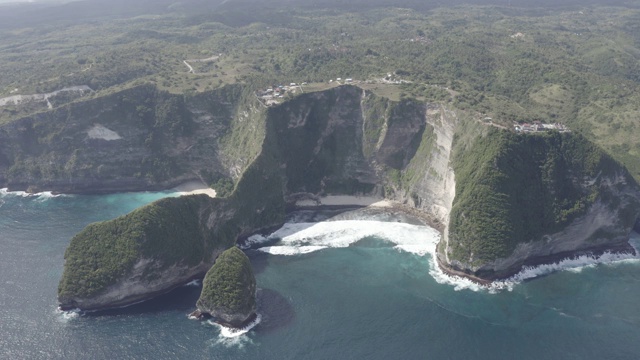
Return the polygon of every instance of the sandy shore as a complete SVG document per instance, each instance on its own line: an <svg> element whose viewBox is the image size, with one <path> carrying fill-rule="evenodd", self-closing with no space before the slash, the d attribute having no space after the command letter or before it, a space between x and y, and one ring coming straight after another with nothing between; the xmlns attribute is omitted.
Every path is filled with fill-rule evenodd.
<svg viewBox="0 0 640 360"><path fill-rule="evenodd" d="M296 202L296 206L306 207L309 206L351 206L349 205L358 206L385 207L392 207L393 203L387 200L381 198L364 196L331 195L322 197L318 201L307 199Z"/></svg>
<svg viewBox="0 0 640 360"><path fill-rule="evenodd" d="M215 190L209 187L205 184L199 181L192 181L180 185L171 190L173 190L179 193L183 196L186 195L205 194L213 198L217 195Z"/></svg>

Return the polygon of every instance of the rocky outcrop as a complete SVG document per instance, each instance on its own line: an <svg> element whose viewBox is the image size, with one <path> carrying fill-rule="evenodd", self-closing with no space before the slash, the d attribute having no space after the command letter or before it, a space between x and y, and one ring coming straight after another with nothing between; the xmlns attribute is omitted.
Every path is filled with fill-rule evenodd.
<svg viewBox="0 0 640 360"><path fill-rule="evenodd" d="M64 272L58 288L58 300L62 309L77 308L84 310L96 310L129 305L169 291L203 275L213 265L216 258L221 252L233 246L237 238L258 229L276 226L284 222L285 208L282 180L271 156L260 156L245 171L231 196L213 199L205 195L198 195L163 199L136 210L131 213L113 220L89 225L72 239L65 255Z"/></svg>
<svg viewBox="0 0 640 360"><path fill-rule="evenodd" d="M256 317L256 280L248 257L237 247L232 247L221 254L206 275L203 281L203 287L201 295L197 302L198 312L202 315L209 315L217 322L223 325L235 328L241 328Z"/></svg>
<svg viewBox="0 0 640 360"><path fill-rule="evenodd" d="M518 135L505 131L491 130L488 134L478 137L459 151L453 162L457 181L456 195L450 217L448 237L439 248L438 259L443 269L479 279L490 280L508 277L520 271L523 266L554 262L566 257L588 254L600 254L606 251L635 253L634 249L628 244L629 235L640 213L638 186L626 169L592 143L577 134L555 134Z"/></svg>

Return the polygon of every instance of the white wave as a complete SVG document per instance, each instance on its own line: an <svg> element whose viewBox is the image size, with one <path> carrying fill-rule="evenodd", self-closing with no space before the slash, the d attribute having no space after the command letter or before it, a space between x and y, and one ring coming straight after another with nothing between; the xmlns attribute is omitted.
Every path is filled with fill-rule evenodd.
<svg viewBox="0 0 640 360"><path fill-rule="evenodd" d="M328 248L327 246L298 246L300 247L294 246L271 246L267 247L263 247L256 250L274 255L284 255L288 256L306 254Z"/></svg>
<svg viewBox="0 0 640 360"><path fill-rule="evenodd" d="M200 287L202 285L200 280L198 279L196 279L192 281L184 285L184 286L189 287Z"/></svg>
<svg viewBox="0 0 640 360"><path fill-rule="evenodd" d="M395 244L395 249L421 256L429 255L429 273L438 283L453 286L455 290L487 291L493 293L503 290L509 290L526 280L562 271L580 272L584 269L604 265L612 265L629 262L640 262L639 255L605 253L599 256L584 256L562 260L556 263L524 268L517 274L505 280L494 282L490 285L481 285L469 279L444 273L436 263L436 247L440 239L440 233L431 227L392 222L387 222L364 220L346 220L314 223L288 223L269 236L254 236L254 244L280 240L275 245L257 249L270 254L291 256L309 253L327 248L338 248L347 247L365 238L374 236ZM636 253L640 254L640 235L635 234L630 242L636 249Z"/></svg>
<svg viewBox="0 0 640 360"><path fill-rule="evenodd" d="M247 238L242 246L239 246L240 249L246 250L252 247L252 246L261 244L265 243L269 241L269 238L263 235L259 234L255 234Z"/></svg>
<svg viewBox="0 0 640 360"><path fill-rule="evenodd" d="M0 198L3 197L16 196L14 197L36 198L44 200L57 197L66 196L63 194L54 194L50 191L48 191L37 193L30 193L23 191L8 191L8 188L2 188L0 191Z"/></svg>
<svg viewBox="0 0 640 360"><path fill-rule="evenodd" d="M243 347L247 342L251 342L251 340L247 335L247 333L260 323L262 319L261 315L257 313L257 315L253 322L250 323L245 327L241 329L236 329L223 326L214 322L215 321L210 320L205 323L216 327L220 330L218 337L215 342L216 345L224 345L228 347Z"/></svg>
<svg viewBox="0 0 640 360"><path fill-rule="evenodd" d="M65 311L62 310L58 308L56 308L56 312L60 321L65 323L70 321L79 317L81 313L81 309L76 309Z"/></svg>
<svg viewBox="0 0 640 360"><path fill-rule="evenodd" d="M254 240L263 242L281 239L276 245L262 248L258 250L278 255L294 255L303 254L327 248L340 248L347 247L367 237L376 237L394 243L398 249L418 254L425 254L440 240L440 235L437 230L427 226L412 225L403 223L362 220L346 220L315 223L287 223L281 228L264 239L257 238Z"/></svg>
<svg viewBox="0 0 640 360"><path fill-rule="evenodd" d="M457 290L487 291L491 293L496 293L501 290L505 290L512 291L515 286L527 280L561 271L569 271L575 273L581 273L583 269L596 267L601 265L608 266L612 266L625 263L640 263L640 252L638 251L639 239L631 238L630 243L636 251L636 255L621 253L614 253L606 252L599 256L587 255L574 258L568 258L555 263L535 266L524 267L520 272L509 278L501 281L496 281L489 285L480 285L466 278L445 274L437 265L435 259L435 247L431 250L430 268L429 273L438 283L451 285Z"/></svg>

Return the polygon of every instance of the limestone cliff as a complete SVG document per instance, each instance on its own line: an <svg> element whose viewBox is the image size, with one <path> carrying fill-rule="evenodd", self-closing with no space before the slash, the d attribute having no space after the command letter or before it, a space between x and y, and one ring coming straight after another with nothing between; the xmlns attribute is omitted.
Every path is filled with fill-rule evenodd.
<svg viewBox="0 0 640 360"><path fill-rule="evenodd" d="M189 97L159 91L153 85L143 85L111 94L82 98L76 102L0 125L0 188L7 187L11 190L54 191L69 193L98 193L166 189L188 180L201 180L209 184L221 178L229 178L233 173L237 177L257 154L228 154L227 148L235 144L228 139L237 135L232 126L240 109L246 112L252 108L240 86L230 86ZM245 164L241 167L226 159L231 156ZM259 131L251 131L257 137L259 145ZM253 111L250 116L261 116Z"/></svg>
<svg viewBox="0 0 640 360"><path fill-rule="evenodd" d="M563 257L607 251L635 251L628 243L629 235L639 214L640 206L637 184L627 170L596 146L578 134L558 133L523 135L495 129L464 144L455 155L453 163L457 181L456 194L450 218L450 226L447 240L440 248L440 263L446 267L483 279L503 278L518 272L523 265L531 265L558 260Z"/></svg>
<svg viewBox="0 0 640 360"><path fill-rule="evenodd" d="M239 328L244 325L256 315L256 280L248 257L240 250L234 246L224 252L217 258L215 263L207 273L203 281L203 287L201 295L197 302L199 313L211 315L215 321L224 325Z"/></svg>
<svg viewBox="0 0 640 360"><path fill-rule="evenodd" d="M238 105L225 104L220 98L234 98L220 93L199 95L185 101L193 122L202 130L189 140L197 151L190 157L202 162L188 169L215 169L237 180L233 193L225 199L203 201L200 210L190 210L196 220L191 226L200 229L206 252L200 262L177 261L171 264L190 268L189 276L173 277L178 270L160 265L170 254L170 247L162 248L151 261L141 253L132 253L130 263L106 282L101 282L105 264L93 262L89 265L72 259L110 257L109 249L118 247L119 236L102 236L103 231L115 226L110 222L90 226L71 242L60 292L61 303L94 308L124 304L140 297L132 296L114 302L113 297L127 287L144 289L147 284L140 274L153 274L158 280L158 286L148 287L148 293L167 290L210 267L217 253L231 246L238 235L277 224L284 219L285 202L292 204L300 198L331 194L374 194L412 206L430 216L443 232L443 240L438 247L438 261L444 269L483 280L510 276L524 265L555 260L559 257L591 252L631 250L627 242L630 230L639 214L638 186L623 167L590 142L575 134L518 135L481 124L465 113L442 105L425 103L410 99L394 102L353 86L343 86L320 92L303 94L277 106L263 108L248 100L238 101ZM143 244L161 221L148 226L134 225L130 232L137 234L134 243ZM79 273L85 284L100 284L90 293L64 290ZM106 246L87 247L88 240ZM211 154L211 165L207 165L204 154ZM177 235L168 241L179 243L181 237ZM174 199L176 205L190 200Z"/></svg>

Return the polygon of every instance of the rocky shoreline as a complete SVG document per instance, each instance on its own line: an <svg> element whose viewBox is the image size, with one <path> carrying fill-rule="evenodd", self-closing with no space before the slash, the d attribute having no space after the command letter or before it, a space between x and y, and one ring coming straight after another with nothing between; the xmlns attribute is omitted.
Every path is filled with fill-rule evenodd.
<svg viewBox="0 0 640 360"><path fill-rule="evenodd" d="M0 188L5 188L10 192L23 191L30 194L34 194L44 192L50 192L54 194L83 195L103 195L132 192L141 192L164 191L178 187L186 183L197 181L202 183L202 179L195 177L184 177L158 183L149 183L141 179L133 178L121 179L113 181L88 182L84 181L76 183L74 182L65 182L40 184L28 183L12 183L0 185Z"/></svg>
<svg viewBox="0 0 640 360"><path fill-rule="evenodd" d="M202 280L207 272L203 272L193 277L188 280L164 290L151 292L134 298L129 298L125 301L112 303L107 306L91 307L83 307L81 310L85 312L98 312L125 308L151 300L159 296L167 294L196 280ZM58 309L62 311L72 311L80 308L74 303L70 303L68 304L59 304Z"/></svg>
<svg viewBox="0 0 640 360"><path fill-rule="evenodd" d="M476 274L472 274L448 265L443 262L439 255L435 260L439 268L446 274L450 276L455 276L468 279L480 285L489 286L494 282L506 280L521 272L526 267L535 267L545 265L556 264L564 260L575 259L584 256L599 257L606 253L629 255L636 256L637 252L636 249L628 243L612 246L600 246L573 252L564 252L545 256L541 256L530 258L522 264L508 268L498 273L484 274L480 275Z"/></svg>
<svg viewBox="0 0 640 360"><path fill-rule="evenodd" d="M187 316L191 319L202 321L211 319L216 323L220 325L231 329L240 330L244 329L256 320L258 316L257 313L254 313L242 323L238 325L234 325L223 321L219 319L215 319L209 314L201 311L197 309Z"/></svg>

